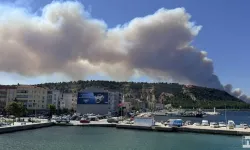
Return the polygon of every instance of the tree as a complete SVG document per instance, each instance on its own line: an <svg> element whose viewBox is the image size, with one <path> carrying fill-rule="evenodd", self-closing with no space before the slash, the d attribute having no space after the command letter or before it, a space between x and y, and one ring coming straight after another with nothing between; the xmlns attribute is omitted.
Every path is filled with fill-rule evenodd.
<svg viewBox="0 0 250 150"><path fill-rule="evenodd" d="M71 107L70 111L72 114L76 111L72 108Z"/></svg>
<svg viewBox="0 0 250 150"><path fill-rule="evenodd" d="M49 107L50 117L52 117L52 115L56 113L56 109L55 105L49 104L48 109Z"/></svg>
<svg viewBox="0 0 250 150"><path fill-rule="evenodd" d="M23 116L26 112L27 111L25 107L24 108L23 103L19 102L11 102L6 106L6 110L9 114L14 115L14 116L19 118L19 117Z"/></svg>
<svg viewBox="0 0 250 150"><path fill-rule="evenodd" d="M63 114L68 114L69 110L67 108L63 108L62 111Z"/></svg>

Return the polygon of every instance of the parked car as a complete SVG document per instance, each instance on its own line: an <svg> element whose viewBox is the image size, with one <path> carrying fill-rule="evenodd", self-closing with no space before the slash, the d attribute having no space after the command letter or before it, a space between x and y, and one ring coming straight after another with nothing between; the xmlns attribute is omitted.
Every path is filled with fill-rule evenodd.
<svg viewBox="0 0 250 150"><path fill-rule="evenodd" d="M60 117L56 119L56 122L59 123L69 123L70 121L70 119L65 117Z"/></svg>
<svg viewBox="0 0 250 150"><path fill-rule="evenodd" d="M223 122L219 122L219 127L226 127L227 125Z"/></svg>
<svg viewBox="0 0 250 150"><path fill-rule="evenodd" d="M191 125L193 123L189 120L187 120L184 125Z"/></svg>
<svg viewBox="0 0 250 150"><path fill-rule="evenodd" d="M197 122L192 125L196 126L200 126L202 125L198 122Z"/></svg>
<svg viewBox="0 0 250 150"><path fill-rule="evenodd" d="M97 116L88 116L87 118L91 121L98 121L99 120Z"/></svg>
<svg viewBox="0 0 250 150"><path fill-rule="evenodd" d="M184 124L183 123L182 119L169 119L169 126L176 127L180 127Z"/></svg>
<svg viewBox="0 0 250 150"><path fill-rule="evenodd" d="M107 121L109 123L118 123L119 121L117 119L113 118L108 118Z"/></svg>
<svg viewBox="0 0 250 150"><path fill-rule="evenodd" d="M204 126L209 126L209 124L208 120L202 120L202 121L201 125Z"/></svg>
<svg viewBox="0 0 250 150"><path fill-rule="evenodd" d="M84 120L80 120L80 123L90 123L90 121L86 119Z"/></svg>
<svg viewBox="0 0 250 150"><path fill-rule="evenodd" d="M211 128L219 128L219 124L215 122L211 122L210 125Z"/></svg>
<svg viewBox="0 0 250 150"><path fill-rule="evenodd" d="M228 124L229 129L234 129L235 128L235 124L233 120L229 120L228 123Z"/></svg>
<svg viewBox="0 0 250 150"><path fill-rule="evenodd" d="M240 127L246 129L250 127L246 124L240 124Z"/></svg>

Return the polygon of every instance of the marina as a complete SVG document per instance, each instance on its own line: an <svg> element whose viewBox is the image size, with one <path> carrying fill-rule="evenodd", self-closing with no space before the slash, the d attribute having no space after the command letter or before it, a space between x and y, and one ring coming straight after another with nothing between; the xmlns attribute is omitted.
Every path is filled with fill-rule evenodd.
<svg viewBox="0 0 250 150"><path fill-rule="evenodd" d="M217 116L217 120L209 118L210 117L204 118L195 118L197 117L192 118L186 117L191 120L185 120L184 121L185 117L179 119L175 118L169 118L161 119L163 118L158 118L151 113L142 113L133 118L115 117L106 119L102 116L94 116L93 114L89 114L84 117L79 117L82 119L78 119L75 117L71 117L76 120L66 119L68 116L64 116L57 118L52 119L51 122L46 119L37 119L35 123L27 122L28 118L23 119L26 122L15 122L13 126L13 124L7 125L0 127L1 131L0 133L7 133L12 128L14 133L14 131L19 131L32 129L36 129L39 124L48 124L48 126L77 126L88 127L86 126L93 127L111 127L119 129L134 129L155 131L174 132L178 133L182 132L205 133L210 134L233 135L239 136L246 135L250 135L250 129L248 126L249 122L247 122L248 118L249 112L227 112L229 113L228 119L232 119L233 120L222 121L225 119L225 115ZM237 114L241 116L244 120L241 121L237 120L234 123L233 119L241 118L237 115L236 118L232 118L232 113L235 115ZM89 121L87 122L83 122L83 119ZM229 123L232 122L232 124Z"/></svg>

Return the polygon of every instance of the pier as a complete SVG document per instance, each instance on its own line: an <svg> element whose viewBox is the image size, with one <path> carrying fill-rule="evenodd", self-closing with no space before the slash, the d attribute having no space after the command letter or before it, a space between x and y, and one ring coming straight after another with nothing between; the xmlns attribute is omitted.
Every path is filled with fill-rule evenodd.
<svg viewBox="0 0 250 150"><path fill-rule="evenodd" d="M41 128L53 126L55 124L51 122L44 122L42 123L32 123L22 124L18 124L10 126L0 127L0 134L8 133L13 132L28 130Z"/></svg>
<svg viewBox="0 0 250 150"><path fill-rule="evenodd" d="M216 128L212 128L209 126L195 126L191 125L179 127L173 127L165 126L158 122L156 122L155 126L143 126L132 124L127 124L122 122L115 124L117 123L107 123L106 120L102 120L104 121L92 121L89 123L83 124L85 123L80 123L76 121L71 121L70 123L66 124L61 124L55 123L55 125L62 126L77 126L100 127L113 127L119 129L123 129L142 130L150 131L163 132L177 132L175 133L182 132L201 133L206 134L210 134L229 135L234 135L239 136L250 135L250 128L246 129L240 128L229 129L225 127Z"/></svg>
<svg viewBox="0 0 250 150"><path fill-rule="evenodd" d="M119 129L143 130L147 131L164 132L176 132L177 134L181 132L201 133L206 134L210 134L229 135L242 136L246 135L250 135L250 128L246 129L242 128L238 128L230 129L226 127L214 128L209 127L211 126L198 126L190 125L179 127L172 127L166 126L158 122L156 122L154 126L147 126L132 124L126 124L125 122L113 123L108 123L106 119L102 119L104 120L96 121L92 121L89 123L81 123L78 121L70 121L70 123L66 123L46 122L37 123L17 124L9 126L1 127L0 128L0 134L12 132L28 130L41 128L45 127L56 126L69 126L90 127L111 127Z"/></svg>

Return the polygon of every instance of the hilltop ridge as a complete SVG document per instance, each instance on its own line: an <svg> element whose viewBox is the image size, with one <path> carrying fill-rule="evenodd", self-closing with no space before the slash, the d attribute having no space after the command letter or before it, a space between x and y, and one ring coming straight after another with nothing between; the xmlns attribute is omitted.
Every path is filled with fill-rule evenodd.
<svg viewBox="0 0 250 150"><path fill-rule="evenodd" d="M46 87L52 89L59 90L63 92L76 92L84 89L88 87L95 87L104 88L108 90L114 90L119 91L124 93L125 99L132 102L133 104L136 100L145 101L153 97L156 103L171 104L175 107L183 106L183 108L202 108L206 109L215 107L219 109L220 108L226 108L224 107L235 109L248 109L250 105L239 99L231 95L226 92L221 90L191 85L184 85L176 83L165 83L161 82L157 83L137 82L122 82L110 81L94 80L84 81L81 80L77 81L63 82L53 83L49 83L37 84L37 86Z"/></svg>

